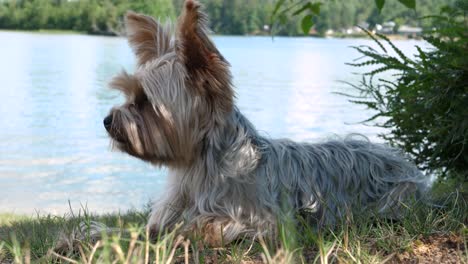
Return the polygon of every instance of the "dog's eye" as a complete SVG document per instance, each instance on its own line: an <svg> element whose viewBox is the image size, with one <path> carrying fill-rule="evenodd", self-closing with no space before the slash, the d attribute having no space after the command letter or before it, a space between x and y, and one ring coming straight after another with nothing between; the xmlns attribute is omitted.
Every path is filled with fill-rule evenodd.
<svg viewBox="0 0 468 264"><path fill-rule="evenodd" d="M137 96L132 104L137 107L140 108L145 104L148 100L146 95L142 93Z"/></svg>

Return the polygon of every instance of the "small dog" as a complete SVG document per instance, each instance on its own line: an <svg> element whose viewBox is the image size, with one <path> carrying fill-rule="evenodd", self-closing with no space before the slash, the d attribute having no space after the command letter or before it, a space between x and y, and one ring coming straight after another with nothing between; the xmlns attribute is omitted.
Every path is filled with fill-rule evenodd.
<svg viewBox="0 0 468 264"><path fill-rule="evenodd" d="M148 225L153 235L175 228L176 224L183 223L183 230L200 234L211 245L227 243L247 233L263 232L274 229L281 218L303 210L308 211L317 226L334 224L359 210L374 210L382 215L394 214L404 200L423 189L427 178L412 164L404 159L398 151L381 145L371 143L365 138L350 137L314 144L298 143L285 139L275 140L262 137L234 105L234 94L229 64L208 37L207 18L196 1L186 0L174 35L168 27L161 26L151 17L131 12L126 14L125 23L129 42L137 58L137 68L134 74L123 72L111 81L110 86L123 92L127 99L123 105L113 108L104 120L104 125L117 148L129 154L158 166L166 166L169 170L169 181L166 195L154 205Z"/></svg>

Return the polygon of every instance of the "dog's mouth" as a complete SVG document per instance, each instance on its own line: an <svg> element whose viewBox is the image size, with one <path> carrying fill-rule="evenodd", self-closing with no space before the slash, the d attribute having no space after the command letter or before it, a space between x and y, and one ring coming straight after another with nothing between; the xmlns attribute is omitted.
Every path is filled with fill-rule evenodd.
<svg viewBox="0 0 468 264"><path fill-rule="evenodd" d="M111 135L112 139L121 144L125 144L128 142L124 140L123 137L116 137Z"/></svg>
<svg viewBox="0 0 468 264"><path fill-rule="evenodd" d="M110 137L115 141L121 144L126 144L127 142L126 138L123 135L120 131L113 129L112 129L107 130L107 131Z"/></svg>

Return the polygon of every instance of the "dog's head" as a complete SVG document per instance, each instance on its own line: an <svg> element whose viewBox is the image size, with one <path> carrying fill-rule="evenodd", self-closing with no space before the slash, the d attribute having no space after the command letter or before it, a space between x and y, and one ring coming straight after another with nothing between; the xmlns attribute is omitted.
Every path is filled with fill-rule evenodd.
<svg viewBox="0 0 468 264"><path fill-rule="evenodd" d="M110 86L123 92L127 99L123 105L113 108L110 113L104 120L104 125L117 148L132 155L155 164L176 165L193 161L211 135L224 124L227 116L232 112L234 99L228 62L224 59L208 36L207 21L206 15L200 10L200 6L196 1L186 0L174 35L168 27L163 27L151 17L131 12L126 14L125 23L128 40L137 58L137 67L134 75L123 72L111 81Z"/></svg>

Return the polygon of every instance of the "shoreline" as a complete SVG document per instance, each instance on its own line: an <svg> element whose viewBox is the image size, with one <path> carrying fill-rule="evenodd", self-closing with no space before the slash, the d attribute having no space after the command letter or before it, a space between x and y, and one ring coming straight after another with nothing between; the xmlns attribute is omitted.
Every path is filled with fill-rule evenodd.
<svg viewBox="0 0 468 264"><path fill-rule="evenodd" d="M71 30L49 29L28 30L24 29L4 29L0 28L0 32L27 33L41 34L48 35L83 35L87 36L110 37L125 37L125 34L119 34L115 32L90 32ZM258 34L246 34L242 35L228 34L219 34L215 33L211 36L230 37L270 37L277 38L275 37L288 38L305 38L328 39L371 39L365 34L357 34L343 35L345 34L327 35L324 36L320 35L280 35ZM396 34L392 34L388 35L384 35L391 40L423 40L422 36L416 37L408 37Z"/></svg>

